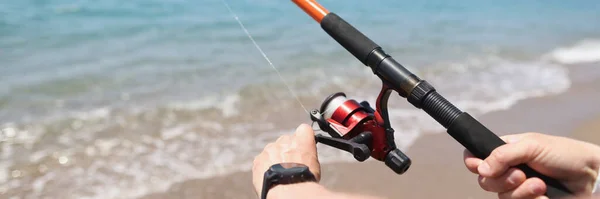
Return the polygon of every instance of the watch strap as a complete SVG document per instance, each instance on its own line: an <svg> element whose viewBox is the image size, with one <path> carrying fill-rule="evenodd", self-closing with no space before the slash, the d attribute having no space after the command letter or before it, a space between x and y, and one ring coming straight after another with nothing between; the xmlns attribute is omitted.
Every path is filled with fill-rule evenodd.
<svg viewBox="0 0 600 199"><path fill-rule="evenodd" d="M266 199L268 193L270 189L277 185L282 184L291 184L304 182L311 181L316 181L314 174L304 165L300 164L296 164L301 166L299 167L293 167L293 168L288 165L286 168L281 165L286 163L281 164L275 164L268 169L264 174L263 178L263 182L260 199Z"/></svg>
<svg viewBox="0 0 600 199"><path fill-rule="evenodd" d="M269 173L267 172L265 172L263 179L263 183L261 193L260 199L266 199L267 194L270 189L272 186L270 182Z"/></svg>

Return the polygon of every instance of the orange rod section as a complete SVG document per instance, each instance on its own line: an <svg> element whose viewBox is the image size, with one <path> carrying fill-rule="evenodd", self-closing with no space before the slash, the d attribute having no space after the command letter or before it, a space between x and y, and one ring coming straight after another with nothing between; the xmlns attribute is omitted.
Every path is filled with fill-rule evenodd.
<svg viewBox="0 0 600 199"><path fill-rule="evenodd" d="M316 21L320 23L325 16L330 12L314 0L291 0L301 8Z"/></svg>

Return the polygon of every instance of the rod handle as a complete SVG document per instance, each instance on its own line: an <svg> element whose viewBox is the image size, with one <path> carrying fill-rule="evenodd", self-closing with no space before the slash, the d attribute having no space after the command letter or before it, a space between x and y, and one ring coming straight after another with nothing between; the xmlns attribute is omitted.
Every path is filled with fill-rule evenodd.
<svg viewBox="0 0 600 199"><path fill-rule="evenodd" d="M456 140L460 143L475 156L481 159L484 159L488 157L494 149L506 143L491 131L467 113L463 111L450 125L447 132ZM560 198L570 196L572 196L572 192L557 180L542 174L536 171L524 164L515 167L522 170L526 174L527 178L537 177L544 181L547 186L546 196L550 198Z"/></svg>

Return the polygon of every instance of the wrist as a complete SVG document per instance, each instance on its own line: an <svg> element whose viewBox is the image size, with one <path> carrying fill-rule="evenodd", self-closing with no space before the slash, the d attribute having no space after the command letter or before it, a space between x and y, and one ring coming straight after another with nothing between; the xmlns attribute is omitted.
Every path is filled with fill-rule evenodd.
<svg viewBox="0 0 600 199"><path fill-rule="evenodd" d="M315 182L302 182L304 183L291 184L281 185L277 185L270 189L267 195L267 199L279 199L308 198L318 198L315 196L322 196L327 193L327 190L321 185Z"/></svg>

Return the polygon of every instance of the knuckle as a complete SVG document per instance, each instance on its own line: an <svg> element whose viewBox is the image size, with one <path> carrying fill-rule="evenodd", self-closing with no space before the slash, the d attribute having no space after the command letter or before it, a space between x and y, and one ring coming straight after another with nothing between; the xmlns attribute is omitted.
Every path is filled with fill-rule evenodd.
<svg viewBox="0 0 600 199"><path fill-rule="evenodd" d="M525 144L527 144L525 147L525 152L526 152L528 157L530 158L534 158L540 154L542 149L542 144L540 141L536 140L530 140Z"/></svg>
<svg viewBox="0 0 600 199"><path fill-rule="evenodd" d="M526 140L528 141L524 142L525 146L524 149L529 152L530 151L538 147L540 143L538 141L534 140Z"/></svg>
<svg viewBox="0 0 600 199"><path fill-rule="evenodd" d="M499 199L509 199L510 197L506 194L510 194L508 193L499 193L497 194Z"/></svg>
<svg viewBox="0 0 600 199"><path fill-rule="evenodd" d="M476 167L469 167L468 169L471 173L475 174L479 174L478 168Z"/></svg>
<svg viewBox="0 0 600 199"><path fill-rule="evenodd" d="M282 152L282 156L283 155L287 157L293 157L295 153L295 151L293 150L285 150Z"/></svg>
<svg viewBox="0 0 600 199"><path fill-rule="evenodd" d="M279 150L291 150L293 147L292 148L291 144L283 142L282 143L278 143L277 146Z"/></svg>
<svg viewBox="0 0 600 199"><path fill-rule="evenodd" d="M503 148L499 148L495 150L494 150L491 155L492 156L494 161L499 164L502 165L506 164L506 154Z"/></svg>
<svg viewBox="0 0 600 199"><path fill-rule="evenodd" d="M521 143L524 145L523 150L530 151L533 149L534 149L540 145L540 142L538 140L532 139L528 139Z"/></svg>
<svg viewBox="0 0 600 199"><path fill-rule="evenodd" d="M541 133L535 132L528 132L524 133L524 136L527 138L537 138L541 137Z"/></svg>
<svg viewBox="0 0 600 199"><path fill-rule="evenodd" d="M532 147L534 148L540 146L541 142L539 140L535 139L531 139L531 140L526 141L526 143L528 147Z"/></svg>
<svg viewBox="0 0 600 199"><path fill-rule="evenodd" d="M478 179L478 183L481 188L486 191L490 192L492 191L489 186L487 182L487 179L485 177L479 176Z"/></svg>
<svg viewBox="0 0 600 199"><path fill-rule="evenodd" d="M291 137L288 135L283 135L279 137L276 142L282 142L289 139Z"/></svg>
<svg viewBox="0 0 600 199"><path fill-rule="evenodd" d="M265 146L265 151L267 151L271 150L276 147L275 143L270 143Z"/></svg>

